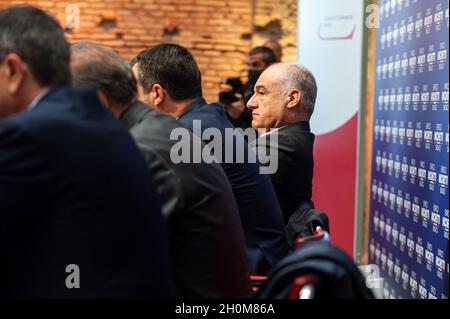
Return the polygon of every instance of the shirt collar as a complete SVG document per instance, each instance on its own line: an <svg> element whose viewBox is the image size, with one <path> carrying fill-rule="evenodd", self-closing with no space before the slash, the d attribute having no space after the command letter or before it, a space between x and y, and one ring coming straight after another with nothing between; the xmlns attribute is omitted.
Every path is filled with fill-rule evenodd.
<svg viewBox="0 0 450 319"><path fill-rule="evenodd" d="M285 126L284 126L277 128L271 129L267 132L262 134L260 137L264 137L265 136L273 133L276 132L281 129L287 126L286 124Z"/></svg>
<svg viewBox="0 0 450 319"><path fill-rule="evenodd" d="M44 89L38 96L34 98L34 99L29 105L27 108L28 111L30 111L34 108L35 108L38 103L42 100L49 91L51 89Z"/></svg>
<svg viewBox="0 0 450 319"><path fill-rule="evenodd" d="M272 129L270 129L270 131L263 134L260 136L262 137L266 135L271 134L279 130L283 129L287 127L295 127L300 130L303 131L310 132L310 125L308 121L304 121L293 124L285 125L281 127Z"/></svg>

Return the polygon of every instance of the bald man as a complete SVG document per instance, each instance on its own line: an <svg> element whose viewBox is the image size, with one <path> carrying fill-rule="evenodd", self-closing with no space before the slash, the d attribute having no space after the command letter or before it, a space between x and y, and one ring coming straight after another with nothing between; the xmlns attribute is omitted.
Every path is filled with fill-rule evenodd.
<svg viewBox="0 0 450 319"><path fill-rule="evenodd" d="M252 127L261 130L271 130L249 145L259 154L270 154L272 160L278 160L278 170L271 175L272 181L282 209L286 223L292 214L305 204L314 207L311 201L312 193L312 182L314 161L313 156L313 146L315 137L310 130L309 121L313 113L317 94L317 87L315 79L311 72L302 65L294 63L276 63L264 71L256 83L254 93L247 106L252 112Z"/></svg>

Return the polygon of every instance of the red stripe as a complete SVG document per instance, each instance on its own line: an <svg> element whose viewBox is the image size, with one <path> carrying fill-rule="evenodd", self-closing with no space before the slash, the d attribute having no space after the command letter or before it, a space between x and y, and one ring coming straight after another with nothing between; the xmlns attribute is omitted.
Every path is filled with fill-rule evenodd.
<svg viewBox="0 0 450 319"><path fill-rule="evenodd" d="M318 210L324 211L329 216L330 222L330 237L332 242L353 257L354 222L356 169L357 149L357 134L358 114L356 113L351 119L342 126L334 131L316 137L314 149L315 163L313 185L313 200Z"/></svg>

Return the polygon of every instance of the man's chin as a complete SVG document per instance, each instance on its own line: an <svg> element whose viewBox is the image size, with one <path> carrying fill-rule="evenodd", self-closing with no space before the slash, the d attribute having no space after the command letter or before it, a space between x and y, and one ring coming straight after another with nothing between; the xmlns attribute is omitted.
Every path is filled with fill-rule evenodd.
<svg viewBox="0 0 450 319"><path fill-rule="evenodd" d="M265 126L260 123L258 123L254 121L252 121L252 128L258 131L259 134L263 134L267 132L268 130Z"/></svg>
<svg viewBox="0 0 450 319"><path fill-rule="evenodd" d="M265 128L264 127L261 122L260 124L258 121L252 120L252 124L251 122L252 128L260 130L259 129Z"/></svg>

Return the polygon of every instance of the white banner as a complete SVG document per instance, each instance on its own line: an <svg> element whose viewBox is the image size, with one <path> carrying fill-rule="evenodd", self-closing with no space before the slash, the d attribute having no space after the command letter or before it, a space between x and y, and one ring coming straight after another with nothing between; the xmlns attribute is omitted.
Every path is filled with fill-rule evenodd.
<svg viewBox="0 0 450 319"><path fill-rule="evenodd" d="M362 63L363 52L364 0L299 0L298 47L298 61L308 67L315 76L318 84L318 98L315 111L311 121L312 131L318 135L328 133L340 127L353 117L358 112L361 103Z"/></svg>

